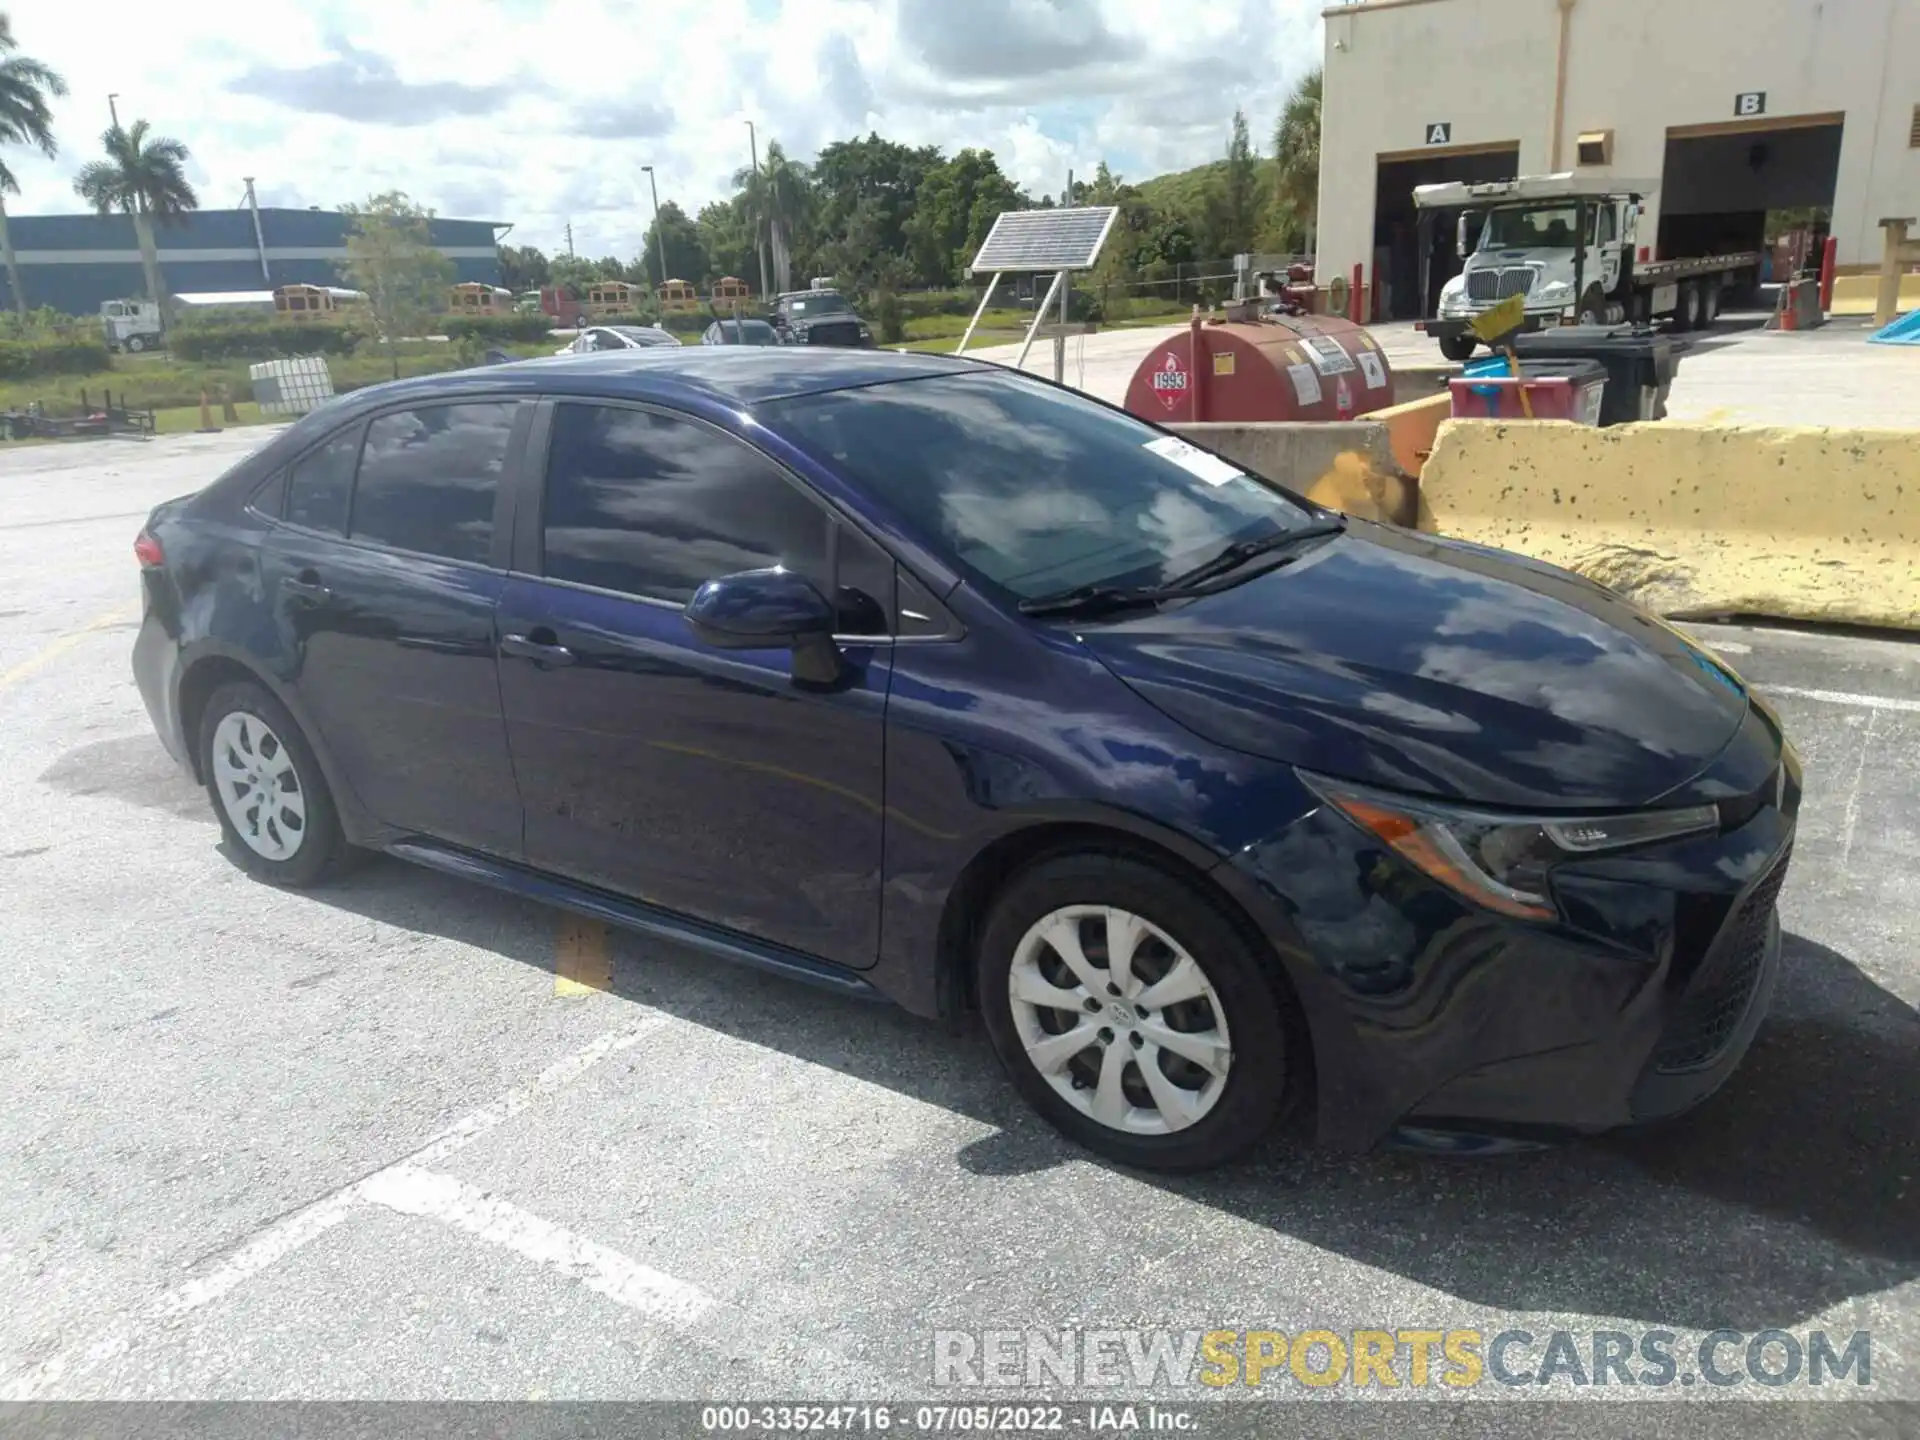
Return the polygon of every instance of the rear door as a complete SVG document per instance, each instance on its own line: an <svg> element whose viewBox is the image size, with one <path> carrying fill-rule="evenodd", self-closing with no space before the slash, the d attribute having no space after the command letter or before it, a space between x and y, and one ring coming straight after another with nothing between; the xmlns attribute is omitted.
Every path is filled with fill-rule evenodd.
<svg viewBox="0 0 1920 1440"><path fill-rule="evenodd" d="M282 519L263 547L263 577L296 667L290 681L368 814L394 828L511 858L520 852L521 809L508 754L496 676L494 610L505 581L510 528L502 512L511 492L500 479L519 459L534 405L516 400L482 400L394 409L345 429L294 463L288 474Z"/></svg>
<svg viewBox="0 0 1920 1440"><path fill-rule="evenodd" d="M771 460L736 437L686 416L615 404L563 402L552 406L542 513L521 528L526 573L512 576L500 603L501 687L515 768L526 807L526 859L546 870L846 965L869 967L877 955L882 827L883 725L891 655L886 632L894 579L891 558ZM811 688L794 680L788 650L712 650L696 640L680 609L705 579L775 564L800 571L840 603L846 678L833 688Z"/></svg>

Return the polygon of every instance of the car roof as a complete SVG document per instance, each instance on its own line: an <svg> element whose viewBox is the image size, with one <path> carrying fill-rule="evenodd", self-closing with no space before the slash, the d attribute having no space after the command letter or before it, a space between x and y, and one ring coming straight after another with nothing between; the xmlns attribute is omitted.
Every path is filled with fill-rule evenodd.
<svg viewBox="0 0 1920 1440"><path fill-rule="evenodd" d="M533 358L367 387L322 409L337 415L353 401L386 403L457 396L475 391L588 394L681 404L706 400L738 406L894 381L997 370L1001 367L949 355L835 348L704 346L673 346Z"/></svg>

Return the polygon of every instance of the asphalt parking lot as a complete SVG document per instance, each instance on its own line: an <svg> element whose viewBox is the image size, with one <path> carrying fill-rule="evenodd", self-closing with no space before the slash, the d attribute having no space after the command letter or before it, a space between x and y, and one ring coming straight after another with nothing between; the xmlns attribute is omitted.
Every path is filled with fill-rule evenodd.
<svg viewBox="0 0 1920 1440"><path fill-rule="evenodd" d="M262 437L259 431L0 454L0 1065L0 1399L926 1397L936 1330L1351 1330L1871 1332L1873 1386L1821 1393L1920 1399L1920 804L1920 643L1778 628L1696 627L1781 710L1806 763L1807 797L1783 910L1788 962L1770 1023L1727 1090L1667 1130L1497 1158L1331 1157L1277 1138L1251 1162L1204 1178L1156 1180L1092 1161L1029 1114L997 1072L985 1041L714 962L384 859L321 892L288 894L250 882L222 856L208 804L155 741L127 668L138 603L131 541L151 504L200 484ZM1796 1424L1818 1434L1900 1434L1900 1419L1854 1404ZM1805 1396L1743 1382L1716 1395Z"/></svg>

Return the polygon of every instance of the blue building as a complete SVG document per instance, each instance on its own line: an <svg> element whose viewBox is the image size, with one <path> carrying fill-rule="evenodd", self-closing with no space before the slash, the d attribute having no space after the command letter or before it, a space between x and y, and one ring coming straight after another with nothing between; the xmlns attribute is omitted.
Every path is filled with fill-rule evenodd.
<svg viewBox="0 0 1920 1440"><path fill-rule="evenodd" d="M336 211L260 208L260 236L248 209L194 211L177 225L154 226L163 285L168 293L258 290L294 283L341 285L339 266L346 256L347 218ZM144 297L145 282L133 225L128 216L80 214L9 217L8 225L29 307L47 306L74 315L95 315L106 300ZM456 280L499 284L496 221L435 219L429 223L433 243L454 263ZM0 268L0 303L10 310L15 302L9 277Z"/></svg>

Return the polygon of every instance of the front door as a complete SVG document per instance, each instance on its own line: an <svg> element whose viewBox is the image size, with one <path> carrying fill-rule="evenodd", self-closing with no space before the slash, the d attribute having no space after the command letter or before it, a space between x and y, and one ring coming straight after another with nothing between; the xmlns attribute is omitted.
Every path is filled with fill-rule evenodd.
<svg viewBox="0 0 1920 1440"><path fill-rule="evenodd" d="M494 610L505 582L505 542L495 555L495 507L518 419L533 408L519 401L421 406L377 416L367 425L354 424L296 462L289 472L282 520L262 547L262 576L294 670L289 680L364 809L388 826L513 859L520 852L521 810L505 739L494 653Z"/></svg>
<svg viewBox="0 0 1920 1440"><path fill-rule="evenodd" d="M891 606L891 564L882 552L768 458L731 435L691 418L618 405L564 402L554 408L543 504L540 575L513 575L500 601L501 691L525 815L528 862L582 882L852 967L876 960L880 896L884 708L891 667L883 611ZM680 608L705 579L775 565L799 571L841 602L846 676L830 689L795 681L788 651L717 651L698 642Z"/></svg>

